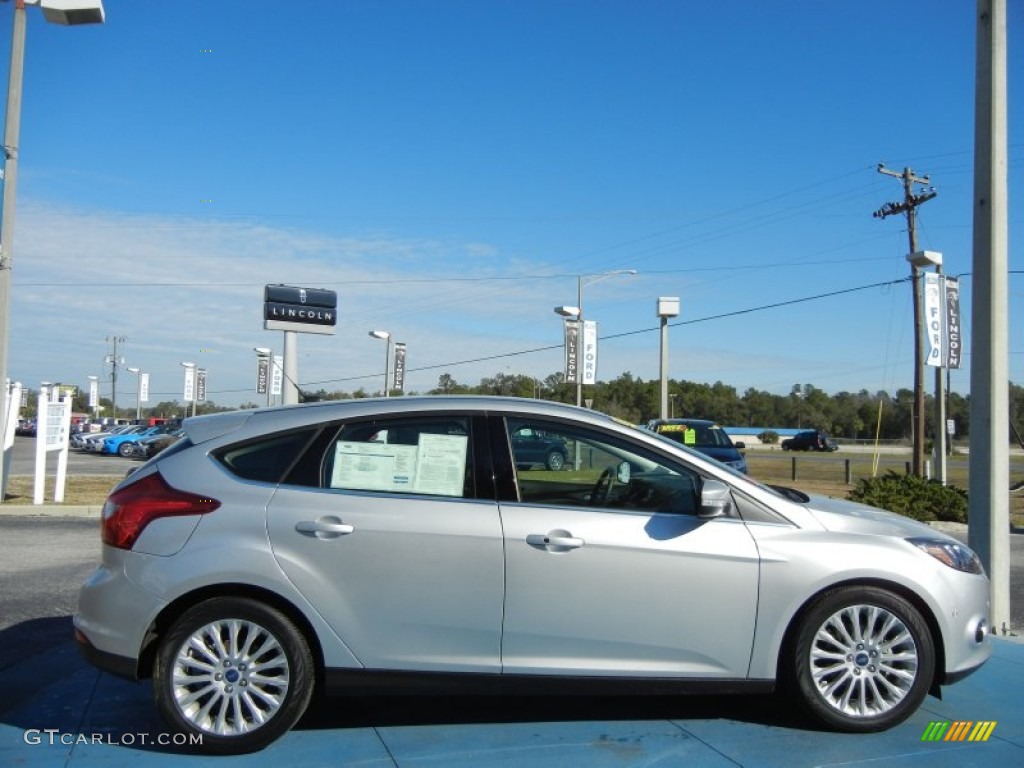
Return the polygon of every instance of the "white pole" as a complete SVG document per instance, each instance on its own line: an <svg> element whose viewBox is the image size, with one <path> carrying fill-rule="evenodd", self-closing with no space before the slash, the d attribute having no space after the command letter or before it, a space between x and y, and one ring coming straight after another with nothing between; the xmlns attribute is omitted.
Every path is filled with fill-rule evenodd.
<svg viewBox="0 0 1024 768"><path fill-rule="evenodd" d="M1009 566L1008 320L1007 303L1008 231L1007 212L1006 14L1006 0L978 0L976 82L974 216L972 307L972 349L971 364L969 542L981 558L991 582L991 623L994 631L1006 630L1010 621Z"/></svg>

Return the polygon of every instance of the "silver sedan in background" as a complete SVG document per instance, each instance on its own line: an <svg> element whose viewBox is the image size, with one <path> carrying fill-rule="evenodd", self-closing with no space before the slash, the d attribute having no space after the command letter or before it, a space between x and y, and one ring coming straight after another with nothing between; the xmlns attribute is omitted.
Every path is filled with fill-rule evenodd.
<svg viewBox="0 0 1024 768"><path fill-rule="evenodd" d="M116 486L102 511L103 561L82 587L74 634L83 655L99 667L130 678L152 678L156 705L172 728L200 740L207 753L259 750L293 726L320 683L330 692L369 690L380 684L440 693L449 689L640 692L782 692L795 698L818 725L851 733L888 729L912 714L927 694L970 673L988 659L988 580L972 550L923 524L862 505L764 486L684 446L587 410L547 402L487 397L405 397L331 402L224 413L185 420L183 437ZM514 438L538 433L565 446L568 456L555 468L516 461Z"/></svg>

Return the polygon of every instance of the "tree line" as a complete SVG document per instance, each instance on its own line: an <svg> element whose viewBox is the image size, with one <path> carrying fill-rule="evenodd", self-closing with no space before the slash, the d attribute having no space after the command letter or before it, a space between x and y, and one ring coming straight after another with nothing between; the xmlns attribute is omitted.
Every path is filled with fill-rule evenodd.
<svg viewBox="0 0 1024 768"><path fill-rule="evenodd" d="M837 438L866 440L877 438L885 440L909 440L912 434L913 391L899 388L894 394L884 391L843 391L831 394L810 384L795 384L786 396L751 388L742 391L720 381L711 384L671 379L668 383L671 416L709 419L725 426L735 427L820 429ZM541 379L521 374L499 373L473 384L459 383L450 373L443 373L429 394L475 394L537 398L567 403L576 402L576 386L558 372ZM633 423L643 423L660 415L660 382L656 379L645 381L626 372L616 378L584 387L584 397L594 409ZM955 423L955 439L966 439L970 433L970 397L951 391L947 396L947 418ZM1010 382L1008 440L1024 445L1024 387ZM381 394L360 389L353 391L300 391L300 400L308 401L365 398ZM144 416L179 417L185 413L185 405L169 400L143 409ZM933 397L926 395L926 435L935 435ZM197 405L198 414L229 410L211 401ZM80 389L73 406L76 411L88 412L86 395ZM119 416L134 417L136 409L119 409ZM110 415L110 402L101 400L104 414ZM251 402L239 406L246 409L259 406Z"/></svg>

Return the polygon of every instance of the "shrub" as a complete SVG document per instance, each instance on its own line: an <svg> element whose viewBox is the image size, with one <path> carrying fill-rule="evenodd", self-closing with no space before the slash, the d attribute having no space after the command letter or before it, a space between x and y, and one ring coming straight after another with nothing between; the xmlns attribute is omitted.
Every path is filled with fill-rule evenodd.
<svg viewBox="0 0 1024 768"><path fill-rule="evenodd" d="M885 476L860 479L849 495L850 499L894 512L921 521L934 520L967 523L967 492L955 486L943 486L939 481L931 481L912 475L889 471Z"/></svg>
<svg viewBox="0 0 1024 768"><path fill-rule="evenodd" d="M777 444L779 440L779 434L771 430L765 430L757 436L762 444L771 445Z"/></svg>

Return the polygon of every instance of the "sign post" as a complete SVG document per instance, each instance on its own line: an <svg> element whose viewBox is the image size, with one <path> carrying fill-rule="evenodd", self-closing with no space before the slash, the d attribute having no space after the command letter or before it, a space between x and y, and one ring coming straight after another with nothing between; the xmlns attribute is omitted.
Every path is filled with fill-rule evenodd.
<svg viewBox="0 0 1024 768"><path fill-rule="evenodd" d="M46 460L48 452L59 451L54 494L54 502L63 503L66 480L72 399L68 394L59 400L50 400L50 393L47 387L41 387L38 400L35 473L33 503L39 505L43 504L45 492Z"/></svg>

